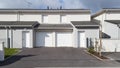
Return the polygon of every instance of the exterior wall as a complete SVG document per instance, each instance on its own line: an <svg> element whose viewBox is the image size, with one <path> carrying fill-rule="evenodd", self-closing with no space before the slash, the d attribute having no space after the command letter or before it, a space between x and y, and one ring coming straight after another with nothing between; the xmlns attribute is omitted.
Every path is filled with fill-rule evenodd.
<svg viewBox="0 0 120 68"><path fill-rule="evenodd" d="M104 13L100 15L94 18L94 19L99 20L101 25L102 25L102 29L103 33L105 29L104 23L105 25L106 14Z"/></svg>
<svg viewBox="0 0 120 68"><path fill-rule="evenodd" d="M74 40L73 41L73 46L74 44L76 48L77 47L79 46L78 41L78 33L79 31L84 32L85 32L86 41L88 37L89 38L96 39L94 38L99 39L99 29L78 29L74 28L73 31L73 36ZM87 47L87 44L86 45Z"/></svg>
<svg viewBox="0 0 120 68"><path fill-rule="evenodd" d="M33 13L35 14L27 14L24 13L20 14L20 19L18 20L23 21L35 21L42 22L42 21L41 18L42 20L42 15L37 13L38 14Z"/></svg>
<svg viewBox="0 0 120 68"><path fill-rule="evenodd" d="M52 24L56 23L54 24L60 24L60 15L56 14L51 14L49 15L48 13L48 22L44 22L47 23Z"/></svg>
<svg viewBox="0 0 120 68"><path fill-rule="evenodd" d="M102 39L102 51L105 52L120 52L120 39L119 41L120 37L120 28L117 28L119 27L115 24L104 21L107 20L120 20L120 12L107 12L106 10L106 12L94 18L100 21L102 25L102 31L111 37L112 38L106 39Z"/></svg>
<svg viewBox="0 0 120 68"><path fill-rule="evenodd" d="M113 14L109 13L104 13L100 15L95 18L96 19L100 21L102 26L102 31L105 33L109 36L110 36L110 39L118 39L118 26L115 24L104 21L107 20L120 20L116 17L119 17L119 13L118 16L115 12L114 14L112 13ZM116 15L116 16L115 17L115 15Z"/></svg>
<svg viewBox="0 0 120 68"><path fill-rule="evenodd" d="M0 13L0 21L17 21L17 14L13 13Z"/></svg>
<svg viewBox="0 0 120 68"><path fill-rule="evenodd" d="M90 13L83 13L85 12L80 13L82 12L78 13L78 12L76 13L72 12L74 13L70 12L69 13L63 12L64 13L60 12L57 12L53 13L55 12L49 13L50 12L46 13L42 12L43 13L37 12L38 13L30 12L24 12L26 13L20 12L13 12L8 13L0 13L0 21L38 21L39 23L50 24L62 24L67 23L71 24L71 21L89 21L91 20L90 15ZM25 31L30 31L30 40L31 42L30 45L31 43L30 47L32 48L34 44L35 46L35 32L37 32L29 29L26 30L22 29L11 29L13 30L8 30L8 35L6 30L1 31L0 29L1 34L0 32L0 36L3 36L1 37L0 38L0 39L5 38L5 39L10 38L10 47L13 48L22 48L22 32ZM86 37L91 37L89 36L93 37L97 37L97 34L89 34L90 33L94 32L99 33L95 30L96 31L92 30L86 30L85 28ZM46 22L44 23L42 19L43 19L42 16L44 15L48 15L48 22ZM63 20L66 20L66 22L62 22L60 21L61 19L61 15L65 15L66 17L67 18ZM73 40L78 37L77 36L76 34L78 30L76 28L75 31L73 33L74 38ZM76 42L77 41L72 42L74 43L74 45L78 44L74 42ZM63 31L67 31L65 30L60 30ZM53 29L52 31L54 31ZM72 31L71 29L70 31ZM6 42L8 42L7 40ZM88 33L88 36L87 34Z"/></svg>
<svg viewBox="0 0 120 68"><path fill-rule="evenodd" d="M2 30L1 28L0 33L0 39L6 39L6 30L4 29Z"/></svg>
<svg viewBox="0 0 120 68"><path fill-rule="evenodd" d="M68 15L67 16L68 21L70 24L70 21L90 21L91 19L90 18L90 14L70 14Z"/></svg>
<svg viewBox="0 0 120 68"><path fill-rule="evenodd" d="M13 30L13 46L11 47L16 48L22 48L22 32L25 31L29 31L30 33L30 48L34 47L33 46L33 30L28 29L26 30L21 29L19 30L18 28L17 30Z"/></svg>
<svg viewBox="0 0 120 68"><path fill-rule="evenodd" d="M0 41L4 42L4 47L7 47L7 33L6 35L7 31L5 29L1 29L0 32Z"/></svg>
<svg viewBox="0 0 120 68"><path fill-rule="evenodd" d="M110 35L110 39L118 39L118 34L119 30L118 32L118 26L115 24L110 23L108 22L104 22L104 26L103 24L104 29L104 33L106 33L109 37Z"/></svg>
<svg viewBox="0 0 120 68"><path fill-rule="evenodd" d="M2 42L0 40L0 61L4 61L4 47Z"/></svg>
<svg viewBox="0 0 120 68"><path fill-rule="evenodd" d="M120 27L118 30L118 38L120 41Z"/></svg>
<svg viewBox="0 0 120 68"><path fill-rule="evenodd" d="M50 24L54 24L67 23L71 23L71 21L90 21L91 20L90 15L89 13L59 13L61 12L55 13L24 13L21 12L17 13L0 13L0 21L38 21L39 23L43 23L42 20L42 16L44 15L48 15L48 22L45 22L46 25L47 23ZM61 17L60 19L61 15L65 15L66 17L66 22L60 22Z"/></svg>
<svg viewBox="0 0 120 68"><path fill-rule="evenodd" d="M120 12L112 13L114 12L109 12L107 13L106 14L106 20L120 20Z"/></svg>
<svg viewBox="0 0 120 68"><path fill-rule="evenodd" d="M97 38L98 40L99 36L99 29L80 29L77 31L84 31L85 33L86 38Z"/></svg>
<svg viewBox="0 0 120 68"><path fill-rule="evenodd" d="M16 30L12 29L13 30L9 29L11 30L2 29L4 30L0 30L0 41L4 42L4 47L8 47L9 46L11 48L22 48L22 32L25 31L29 31L30 33L30 48L34 47L33 46L33 30L31 29L24 30L22 29L14 29ZM7 43L8 41L8 45ZM7 40L7 38L8 38L8 39Z"/></svg>

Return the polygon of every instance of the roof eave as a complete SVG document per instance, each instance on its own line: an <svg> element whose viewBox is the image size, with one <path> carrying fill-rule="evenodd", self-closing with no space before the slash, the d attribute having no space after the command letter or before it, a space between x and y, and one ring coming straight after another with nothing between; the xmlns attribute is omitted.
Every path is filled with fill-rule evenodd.
<svg viewBox="0 0 120 68"><path fill-rule="evenodd" d="M1 14L2 12L6 13L4 12L10 12L14 13L19 12L42 12L40 13L45 12L43 13L52 12L69 12L67 13L71 12L82 13L90 13L90 10L88 9L54 9L56 10L52 9L50 9L46 10L48 9L43 10L39 9L0 9Z"/></svg>

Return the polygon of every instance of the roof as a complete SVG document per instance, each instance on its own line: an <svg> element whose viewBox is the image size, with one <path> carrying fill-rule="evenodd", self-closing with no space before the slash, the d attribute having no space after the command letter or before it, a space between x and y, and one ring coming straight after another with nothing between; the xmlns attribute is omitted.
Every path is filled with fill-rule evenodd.
<svg viewBox="0 0 120 68"><path fill-rule="evenodd" d="M37 25L38 23L35 21L0 21L0 27L33 27Z"/></svg>
<svg viewBox="0 0 120 68"><path fill-rule="evenodd" d="M106 20L104 21L109 22L115 24L120 24L120 20Z"/></svg>
<svg viewBox="0 0 120 68"><path fill-rule="evenodd" d="M40 24L38 28L36 29L73 29L73 26L70 24Z"/></svg>
<svg viewBox="0 0 120 68"><path fill-rule="evenodd" d="M99 26L99 25L96 20L91 20L93 21L71 21L73 25L78 26Z"/></svg>
<svg viewBox="0 0 120 68"><path fill-rule="evenodd" d="M116 12L114 13L119 12L120 12L120 9L116 8L105 8L101 10L95 14L92 15L92 18L94 18L106 12L110 12L108 13L112 12Z"/></svg>
<svg viewBox="0 0 120 68"><path fill-rule="evenodd" d="M76 26L78 25L79 26L98 26L98 23L90 21L75 21L73 22L72 20L72 24Z"/></svg>
<svg viewBox="0 0 120 68"><path fill-rule="evenodd" d="M67 12L67 13L71 12L82 13L80 12L85 13L90 13L90 10L88 9L0 9L0 12L4 12L3 13L7 12L8 14L8 12L11 13L15 12L13 13L18 12L32 12L30 13L35 12L37 13L42 12L40 13L45 12L43 13L48 12Z"/></svg>
<svg viewBox="0 0 120 68"><path fill-rule="evenodd" d="M72 21L72 24L77 28L99 28L99 26L98 21L94 20L90 21Z"/></svg>

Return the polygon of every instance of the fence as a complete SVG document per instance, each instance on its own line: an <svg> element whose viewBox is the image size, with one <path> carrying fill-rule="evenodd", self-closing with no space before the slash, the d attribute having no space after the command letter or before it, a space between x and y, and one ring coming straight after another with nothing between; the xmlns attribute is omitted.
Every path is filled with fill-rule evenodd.
<svg viewBox="0 0 120 68"><path fill-rule="evenodd" d="M102 52L120 52L120 40L114 39L102 39ZM96 50L100 45L100 39L90 38L88 39L87 40L87 46L90 47L94 47Z"/></svg>
<svg viewBox="0 0 120 68"><path fill-rule="evenodd" d="M120 40L112 39L102 39L102 51L105 52L120 52Z"/></svg>

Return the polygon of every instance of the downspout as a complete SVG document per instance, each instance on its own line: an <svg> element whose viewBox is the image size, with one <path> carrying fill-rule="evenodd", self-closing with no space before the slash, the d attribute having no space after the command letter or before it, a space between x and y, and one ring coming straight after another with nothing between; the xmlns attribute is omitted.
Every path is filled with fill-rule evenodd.
<svg viewBox="0 0 120 68"><path fill-rule="evenodd" d="M120 27L120 24L117 24L118 28L118 40L120 40L120 34L119 36L120 29L119 31Z"/></svg>

